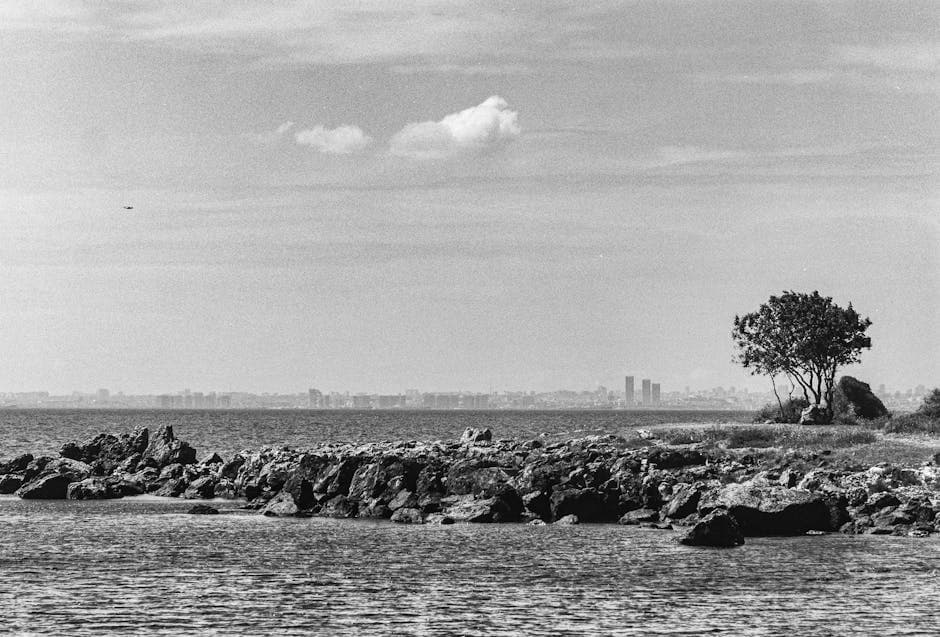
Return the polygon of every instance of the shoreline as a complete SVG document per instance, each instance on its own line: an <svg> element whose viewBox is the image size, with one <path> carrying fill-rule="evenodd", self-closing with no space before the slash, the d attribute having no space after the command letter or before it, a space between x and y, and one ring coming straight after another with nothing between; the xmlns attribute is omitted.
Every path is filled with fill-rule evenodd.
<svg viewBox="0 0 940 637"><path fill-rule="evenodd" d="M739 425L700 427L659 426L633 439L604 434L560 441L526 440L494 440L489 430L467 429L459 441L417 442L324 443L304 449L267 448L239 453L226 460L213 453L197 461L195 449L175 437L172 426L162 426L152 438L147 428L119 436L102 434L86 442L64 444L58 458L26 455L0 464L0 492L28 499L105 499L141 495L189 500L216 513L214 504L227 503L271 517L373 518L408 524L515 522L537 524L617 523L688 532L683 543L728 546L744 543L744 537L826 533L830 532L924 536L940 533L940 456L926 463L882 463L866 468L828 449L731 448L713 440L685 440L673 445L659 436L679 438L732 430Z"/></svg>

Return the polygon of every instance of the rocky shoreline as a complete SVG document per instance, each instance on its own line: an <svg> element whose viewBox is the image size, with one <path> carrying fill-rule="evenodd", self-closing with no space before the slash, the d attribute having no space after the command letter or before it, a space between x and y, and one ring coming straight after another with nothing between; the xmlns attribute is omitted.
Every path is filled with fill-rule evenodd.
<svg viewBox="0 0 940 637"><path fill-rule="evenodd" d="M935 461L914 468L883 464L872 467L834 467L824 454L795 451L770 455L698 444L668 445L652 441L641 448L618 436L597 436L548 444L540 440L493 440L489 430L468 429L458 442L323 443L306 449L272 448L242 452L227 460L213 453L197 461L197 452L165 425L153 437L146 428L118 436L104 433L87 442L64 444L58 458L23 455L0 464L0 493L31 499L101 499L148 494L200 500L222 498L245 500L243 506L269 516L359 518L386 518L398 523L513 522L546 523L615 522L684 531L681 542L694 545L736 546L748 536L812 534L830 532L925 536L940 532L940 468ZM212 513L211 506L193 512Z"/></svg>

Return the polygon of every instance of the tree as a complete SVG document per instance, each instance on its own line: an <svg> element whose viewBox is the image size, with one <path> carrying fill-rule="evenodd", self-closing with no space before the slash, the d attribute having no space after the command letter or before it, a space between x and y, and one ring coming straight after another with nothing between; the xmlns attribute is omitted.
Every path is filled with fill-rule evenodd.
<svg viewBox="0 0 940 637"><path fill-rule="evenodd" d="M931 393L924 397L922 404L916 412L932 418L940 418L940 388L934 388Z"/></svg>
<svg viewBox="0 0 940 637"><path fill-rule="evenodd" d="M838 367L859 362L861 350L871 348L871 340L865 333L872 321L860 316L850 304L847 309L834 304L831 297L822 297L817 290L810 294L785 291L779 296L773 296L755 312L735 317L732 337L739 350L738 361L753 374L762 374L770 376L776 396L776 377L783 374L792 385L801 388L804 397L809 403L822 406L827 420L831 419L834 380Z"/></svg>

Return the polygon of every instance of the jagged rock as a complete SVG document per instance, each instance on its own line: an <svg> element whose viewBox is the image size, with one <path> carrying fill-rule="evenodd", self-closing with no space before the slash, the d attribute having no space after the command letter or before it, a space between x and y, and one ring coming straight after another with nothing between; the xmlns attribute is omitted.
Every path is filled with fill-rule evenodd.
<svg viewBox="0 0 940 637"><path fill-rule="evenodd" d="M491 497L511 481L511 476L502 468L494 466L481 466L478 461L472 459L465 461L460 461L454 464L448 472L446 485L449 492L458 495L471 494L484 497ZM490 461L483 461L484 464Z"/></svg>
<svg viewBox="0 0 940 637"><path fill-rule="evenodd" d="M518 520L521 509L521 498L518 499L518 506L509 498L496 497L477 499L470 495L451 496L442 500L443 513L457 521L479 523L483 523Z"/></svg>
<svg viewBox="0 0 940 637"><path fill-rule="evenodd" d="M202 466L207 466L217 464L224 464L224 461L220 455L214 452L200 460L198 464Z"/></svg>
<svg viewBox="0 0 940 637"><path fill-rule="evenodd" d="M867 419L873 419L888 415L888 410L882 402L871 390L871 386L850 376L842 376L837 383L833 393L833 408L835 414L844 414L855 417Z"/></svg>
<svg viewBox="0 0 940 637"><path fill-rule="evenodd" d="M703 465L706 461L706 456L696 449L652 449L647 457L648 462L655 465L660 469L671 469L694 465Z"/></svg>
<svg viewBox="0 0 940 637"><path fill-rule="evenodd" d="M695 513L700 499L701 493L695 486L688 484L679 484L674 488L671 500L664 508L663 513L663 518L684 518Z"/></svg>
<svg viewBox="0 0 940 637"><path fill-rule="evenodd" d="M463 444L472 444L480 442L492 441L492 434L491 430L487 428L483 429L479 429L467 427L461 436L460 441Z"/></svg>
<svg viewBox="0 0 940 637"><path fill-rule="evenodd" d="M70 482L82 481L92 475L92 467L83 462L66 458L59 458L46 464L43 469L43 473L49 473L54 472L68 477Z"/></svg>
<svg viewBox="0 0 940 637"><path fill-rule="evenodd" d="M33 461L35 459L33 455L29 453L24 453L4 463L0 463L0 474L23 473Z"/></svg>
<svg viewBox="0 0 940 637"><path fill-rule="evenodd" d="M141 455L145 458L150 458L160 467L175 463L186 465L196 463L196 451L188 443L175 438L172 425L163 425L148 443Z"/></svg>
<svg viewBox="0 0 940 637"><path fill-rule="evenodd" d="M543 519L538 519L538 518L532 520L528 522L528 525L533 526L543 526L547 524Z"/></svg>
<svg viewBox="0 0 940 637"><path fill-rule="evenodd" d="M761 487L746 483L727 485L716 494L711 494L699 503L699 512L704 515L718 508L726 509L735 520L745 536L779 535L801 535L812 529L825 531L832 530L829 510L823 499L809 491L779 487Z"/></svg>
<svg viewBox="0 0 940 637"><path fill-rule="evenodd" d="M402 508L419 508L419 504L417 496L413 492L403 489L388 503L388 510L395 511Z"/></svg>
<svg viewBox="0 0 940 637"><path fill-rule="evenodd" d="M152 493L152 495L163 497L177 497L185 491L188 485L187 481L183 478L172 478L165 481L161 484L155 483L157 487Z"/></svg>
<svg viewBox="0 0 940 637"><path fill-rule="evenodd" d="M216 481L214 477L210 476L198 478L189 484L182 496L186 499L210 499L214 497L215 493L215 485Z"/></svg>
<svg viewBox="0 0 940 637"><path fill-rule="evenodd" d="M270 517L296 517L300 511L293 498L289 493L282 492L267 502L261 510L261 514Z"/></svg>
<svg viewBox="0 0 940 637"><path fill-rule="evenodd" d="M7 474L0 475L0 494L9 494L13 493L23 485L23 478L22 474L17 474L9 473Z"/></svg>
<svg viewBox="0 0 940 637"><path fill-rule="evenodd" d="M543 520L549 519L551 515L551 502L549 496L541 491L533 491L523 496L522 499L525 509L531 512L539 518Z"/></svg>
<svg viewBox="0 0 940 637"><path fill-rule="evenodd" d="M109 499L122 497L120 493L115 491L105 478L99 477L92 477L81 481L73 482L68 485L66 498L72 500L88 500Z"/></svg>
<svg viewBox="0 0 940 637"><path fill-rule="evenodd" d="M189 509L186 513L193 515L212 515L219 514L219 510L214 507L204 504L196 504Z"/></svg>
<svg viewBox="0 0 940 637"><path fill-rule="evenodd" d="M41 474L43 473L46 465L55 460L56 459L50 457L40 456L32 459L23 470L23 480L25 484L31 482Z"/></svg>
<svg viewBox="0 0 940 637"><path fill-rule="evenodd" d="M556 520L553 524L560 525L576 525L580 524L580 520L578 515L573 514L568 514Z"/></svg>
<svg viewBox="0 0 940 637"><path fill-rule="evenodd" d="M690 546L731 547L743 545L745 541L740 529L735 519L724 510L718 509L708 514L697 523L683 536L679 539L680 543Z"/></svg>
<svg viewBox="0 0 940 637"><path fill-rule="evenodd" d="M648 508L642 508L627 512L619 518L618 523L622 525L637 525L642 523L653 522L657 521L659 518L658 512L656 510Z"/></svg>
<svg viewBox="0 0 940 637"><path fill-rule="evenodd" d="M867 499L866 503L861 508L861 512L868 514L874 513L889 507L896 507L902 503L893 493L886 492L882 492L873 495Z"/></svg>
<svg viewBox="0 0 940 637"><path fill-rule="evenodd" d="M327 497L330 498L340 495L344 496L348 493L352 478L357 470L359 462L358 459L349 458L335 462L328 466L319 478L313 485L313 492L317 494L323 494Z"/></svg>
<svg viewBox="0 0 940 637"><path fill-rule="evenodd" d="M245 464L245 457L240 454L236 454L232 459L226 463L224 463L220 471L221 477L233 480L237 477L239 469Z"/></svg>
<svg viewBox="0 0 940 637"><path fill-rule="evenodd" d="M397 509L390 518L392 522L408 524L424 524L425 521L422 512L416 508L405 507Z"/></svg>
<svg viewBox="0 0 940 637"><path fill-rule="evenodd" d="M16 495L23 499L65 499L67 495L67 489L71 481L68 475L56 473L49 473L41 476L23 485L16 491Z"/></svg>

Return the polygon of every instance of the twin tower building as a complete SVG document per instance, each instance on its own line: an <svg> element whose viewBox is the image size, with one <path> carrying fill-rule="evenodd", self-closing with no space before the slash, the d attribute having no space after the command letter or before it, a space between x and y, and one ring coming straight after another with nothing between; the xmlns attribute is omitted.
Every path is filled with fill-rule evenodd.
<svg viewBox="0 0 940 637"><path fill-rule="evenodd" d="M650 379L641 379L642 386L640 400L637 400L637 396L635 388L635 380L634 376L625 376L625 407L638 406L657 406L661 404L661 385L658 383L652 383Z"/></svg>

